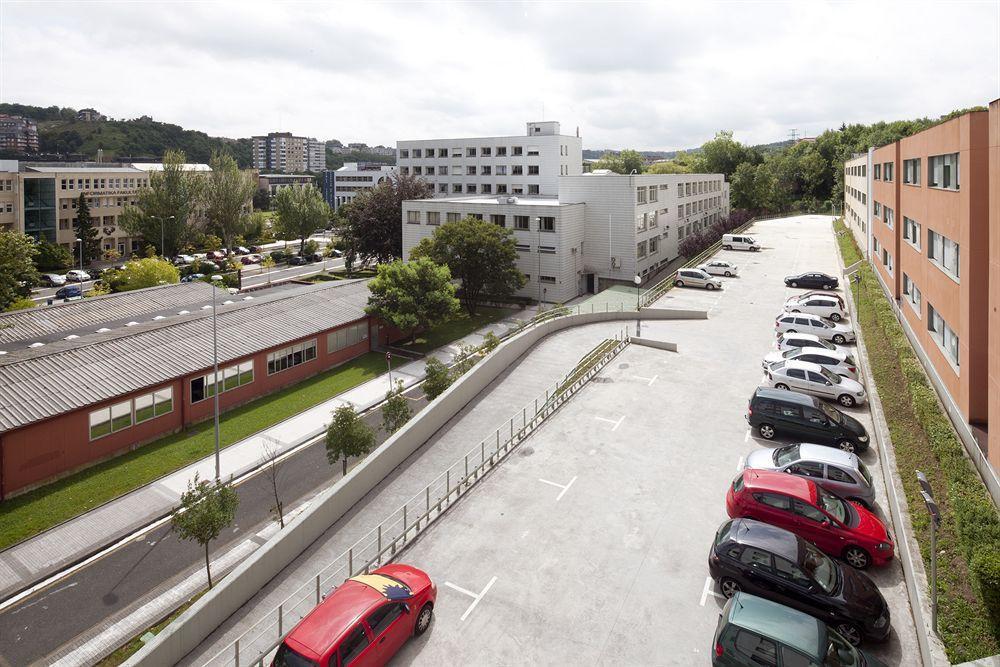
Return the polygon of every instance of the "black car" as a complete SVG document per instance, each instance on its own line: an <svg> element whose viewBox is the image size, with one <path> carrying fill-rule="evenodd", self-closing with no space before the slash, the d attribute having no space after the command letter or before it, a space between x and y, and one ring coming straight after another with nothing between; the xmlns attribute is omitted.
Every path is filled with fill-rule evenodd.
<svg viewBox="0 0 1000 667"><path fill-rule="evenodd" d="M309 260L299 255L293 255L295 256L289 257L287 263L290 265L304 265L309 263Z"/></svg>
<svg viewBox="0 0 1000 667"><path fill-rule="evenodd" d="M60 299L66 299L70 298L81 297L83 293L80 285L68 285L56 291L55 298Z"/></svg>
<svg viewBox="0 0 1000 667"><path fill-rule="evenodd" d="M769 440L780 434L790 436L802 441L834 446L851 453L866 451L869 445L869 437L864 426L857 420L815 397L793 391L759 387L750 399L746 418L751 427L762 437Z"/></svg>
<svg viewBox="0 0 1000 667"><path fill-rule="evenodd" d="M890 612L886 602L875 585L866 575L849 567L843 567L804 539L785 529L751 519L740 518L724 522L718 531L709 556L710 574L727 598L742 591L768 599L809 614L823 621L854 645L859 645L863 639L884 640L890 632Z"/></svg>
<svg viewBox="0 0 1000 667"><path fill-rule="evenodd" d="M786 277L784 281L787 286L795 288L800 287L828 290L836 289L839 285L839 281L836 277L817 272L810 272Z"/></svg>

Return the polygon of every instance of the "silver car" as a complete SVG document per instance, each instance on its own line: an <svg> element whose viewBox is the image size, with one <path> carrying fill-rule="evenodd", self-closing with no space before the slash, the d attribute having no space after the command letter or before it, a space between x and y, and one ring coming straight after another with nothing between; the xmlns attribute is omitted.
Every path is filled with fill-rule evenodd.
<svg viewBox="0 0 1000 667"><path fill-rule="evenodd" d="M684 268L677 271L675 279L675 285L679 287L687 286L696 287L702 287L709 290L721 289L723 285L721 281L711 276L703 270L695 268Z"/></svg>
<svg viewBox="0 0 1000 667"><path fill-rule="evenodd" d="M812 479L820 486L842 497L859 502L869 509L874 508L875 496L871 473L857 455L836 448L807 443L783 446L776 449L759 449L752 452L745 460L744 468L750 468L779 471Z"/></svg>
<svg viewBox="0 0 1000 667"><path fill-rule="evenodd" d="M853 407L866 401L866 393L863 386L855 380L839 376L817 364L792 360L782 360L770 365L765 372L765 384L776 389L796 391L835 401L845 407Z"/></svg>
<svg viewBox="0 0 1000 667"><path fill-rule="evenodd" d="M697 266L697 268L711 275L721 275L726 277L739 276L738 266L730 262L722 260L712 260Z"/></svg>
<svg viewBox="0 0 1000 667"><path fill-rule="evenodd" d="M774 363L784 360L793 360L818 364L838 375L854 380L858 380L858 367L852 355L844 350L837 349L832 350L821 347L793 347L783 351L771 351L764 358L761 365L765 371Z"/></svg>
<svg viewBox="0 0 1000 667"><path fill-rule="evenodd" d="M805 313L787 313L783 312L776 317L775 326L777 333L792 333L799 332L810 333L839 345L855 341L855 334L852 328L842 323L833 323L818 316Z"/></svg>
<svg viewBox="0 0 1000 667"><path fill-rule="evenodd" d="M820 348L833 351L840 350L847 352L848 348L839 346L822 339L813 334L801 333L785 333L779 335L775 342L775 349L782 352L794 348Z"/></svg>

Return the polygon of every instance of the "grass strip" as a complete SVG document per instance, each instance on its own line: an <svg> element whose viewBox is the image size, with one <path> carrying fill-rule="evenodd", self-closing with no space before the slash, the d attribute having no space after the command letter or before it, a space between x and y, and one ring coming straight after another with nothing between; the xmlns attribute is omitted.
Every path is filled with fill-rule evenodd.
<svg viewBox="0 0 1000 667"><path fill-rule="evenodd" d="M136 653L146 644L140 638L148 633L157 634L177 618L198 600L208 589L198 593L176 610L157 623L141 633L97 663L95 667L116 667L126 662L132 655Z"/></svg>
<svg viewBox="0 0 1000 667"><path fill-rule="evenodd" d="M464 311L452 319L417 335L414 341L395 344L399 348L423 354L464 337L490 324L494 323L514 314L516 310L504 308L480 306L475 316L470 316Z"/></svg>

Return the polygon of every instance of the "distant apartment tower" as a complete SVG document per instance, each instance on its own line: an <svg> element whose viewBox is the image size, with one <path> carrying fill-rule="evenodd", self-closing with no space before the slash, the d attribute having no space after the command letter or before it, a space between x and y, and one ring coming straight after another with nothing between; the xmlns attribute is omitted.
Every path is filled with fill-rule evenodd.
<svg viewBox="0 0 1000 667"><path fill-rule="evenodd" d="M353 200L356 195L394 177L396 173L396 167L379 163L360 163L353 162L345 164L337 170L323 170L323 196L330 207L334 210Z"/></svg>
<svg viewBox="0 0 1000 667"><path fill-rule="evenodd" d="M313 138L299 137L287 133L270 133L265 136L253 136L252 141L253 168L263 172L281 172L290 173L306 171L319 172L325 168L326 143Z"/></svg>
<svg viewBox="0 0 1000 667"><path fill-rule="evenodd" d="M86 122L92 122L105 121L107 117L93 108L86 108L78 111L76 115L76 120Z"/></svg>
<svg viewBox="0 0 1000 667"><path fill-rule="evenodd" d="M451 139L411 140L397 142L397 164L400 175L415 175L432 183L436 197L455 197L463 195L557 196L559 189L559 177L582 175L582 141L580 137L562 135L557 121L528 122L526 135Z"/></svg>
<svg viewBox="0 0 1000 667"><path fill-rule="evenodd" d="M34 120L20 116L5 114L0 114L0 150L22 153L37 153L39 149L39 144L37 126Z"/></svg>

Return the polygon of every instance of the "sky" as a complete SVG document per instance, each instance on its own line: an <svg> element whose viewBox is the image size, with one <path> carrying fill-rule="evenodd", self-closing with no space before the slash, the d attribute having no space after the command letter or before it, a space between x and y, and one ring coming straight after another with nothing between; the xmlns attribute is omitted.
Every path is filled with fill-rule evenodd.
<svg viewBox="0 0 1000 667"><path fill-rule="evenodd" d="M0 101L96 109L116 119L145 115L217 136L243 137L280 130L323 139L394 145L397 140L524 134L526 121L559 120L564 134L580 132L585 148L681 149L699 146L721 129L732 130L739 141L755 144L817 134L845 123L938 116L954 109L986 104L1000 96L1000 0L929 2L825 2L806 0L787 2L436 2L189 2L0 0Z"/></svg>

